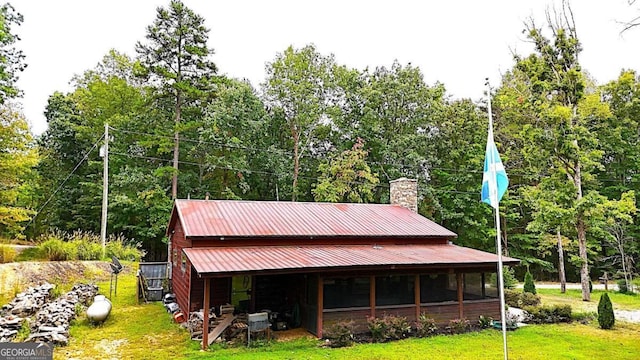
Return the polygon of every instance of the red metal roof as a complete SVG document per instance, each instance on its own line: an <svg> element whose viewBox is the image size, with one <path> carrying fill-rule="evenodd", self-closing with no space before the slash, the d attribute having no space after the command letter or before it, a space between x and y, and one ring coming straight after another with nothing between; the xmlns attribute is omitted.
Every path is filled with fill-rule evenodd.
<svg viewBox="0 0 640 360"><path fill-rule="evenodd" d="M183 250L199 275L226 275L237 273L288 271L298 271L302 269L312 272L348 267L355 270L358 266L365 268L394 266L395 268L425 266L452 266L497 265L497 255L491 253L449 244L439 245L333 245L246 247L184 248ZM519 260L503 256L504 264L517 264Z"/></svg>
<svg viewBox="0 0 640 360"><path fill-rule="evenodd" d="M456 234L424 217L400 206L381 204L310 203L300 202L248 201L218 200L176 200L170 225L170 229L179 217L187 237L316 237L352 236L371 237L436 237L455 238Z"/></svg>

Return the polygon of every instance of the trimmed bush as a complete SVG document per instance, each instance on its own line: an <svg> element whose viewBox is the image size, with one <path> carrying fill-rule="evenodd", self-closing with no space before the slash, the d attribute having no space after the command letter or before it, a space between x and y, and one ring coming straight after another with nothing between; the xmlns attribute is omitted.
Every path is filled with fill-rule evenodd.
<svg viewBox="0 0 640 360"><path fill-rule="evenodd" d="M538 307L530 306L523 308L528 314L527 322L538 324L569 322L572 320L572 311L570 305L555 305L551 306L546 306Z"/></svg>
<svg viewBox="0 0 640 360"><path fill-rule="evenodd" d="M531 293L525 292L520 292L512 290L505 290L505 302L508 306L513 307L522 308L528 306L538 306L541 301L539 296Z"/></svg>
<svg viewBox="0 0 640 360"><path fill-rule="evenodd" d="M467 319L463 318L459 319L454 319L450 321L448 326L447 329L451 334L462 334L467 332L470 328L470 323Z"/></svg>
<svg viewBox="0 0 640 360"><path fill-rule="evenodd" d="M607 293L604 293L601 297L599 301L598 308L598 320L599 326L603 329L611 329L615 322L615 317L613 309L612 304Z"/></svg>
<svg viewBox="0 0 640 360"><path fill-rule="evenodd" d="M348 321L342 321L332 324L328 329L323 332L325 337L325 338L329 340L329 346L335 348L350 346L354 341L354 332L355 322L352 320Z"/></svg>
<svg viewBox="0 0 640 360"><path fill-rule="evenodd" d="M527 271L524 278L524 285L523 292L526 293L536 294L536 290L532 274L528 271Z"/></svg>
<svg viewBox="0 0 640 360"><path fill-rule="evenodd" d="M385 321L381 318L371 317L367 317L368 328L371 334L373 342L382 342L386 340L387 329L387 325Z"/></svg>
<svg viewBox="0 0 640 360"><path fill-rule="evenodd" d="M540 305L541 301L540 297L534 293L526 292L524 292L519 295L518 304L520 308L527 306L536 306Z"/></svg>
<svg viewBox="0 0 640 360"><path fill-rule="evenodd" d="M504 295L505 297L505 302L508 306L513 307L519 307L518 300L519 302L521 292L514 290L505 289Z"/></svg>
<svg viewBox="0 0 640 360"><path fill-rule="evenodd" d="M411 326L408 322L406 317L401 317L392 315L384 314L382 318L376 318L368 317L367 320L369 329L372 335L373 342L383 342L389 340L396 340L406 338L409 334L411 330Z"/></svg>
<svg viewBox="0 0 640 360"><path fill-rule="evenodd" d="M389 315L387 320L389 324L388 331L389 329L389 339L396 340L402 339L408 337L411 331L411 327L406 317L397 316Z"/></svg>
<svg viewBox="0 0 640 360"><path fill-rule="evenodd" d="M573 312L572 315L572 320L575 321L579 322L582 324L588 324L592 321L597 318L597 313L595 312L583 311L585 312Z"/></svg>
<svg viewBox="0 0 640 360"><path fill-rule="evenodd" d="M434 319L429 317L427 313L422 312L416 322L416 333L418 337L429 337L437 334L438 330L438 327Z"/></svg>

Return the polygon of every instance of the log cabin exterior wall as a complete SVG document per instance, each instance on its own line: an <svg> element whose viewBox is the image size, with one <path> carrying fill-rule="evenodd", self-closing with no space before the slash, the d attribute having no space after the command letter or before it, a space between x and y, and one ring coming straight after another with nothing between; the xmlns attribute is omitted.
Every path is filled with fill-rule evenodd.
<svg viewBox="0 0 640 360"><path fill-rule="evenodd" d="M189 300L191 276L192 267L187 258L184 269L182 265L182 258L184 255L181 249L193 246L190 240L186 238L181 223L178 221L175 226L171 235L171 250L168 256L171 264L171 281L172 289L176 297L178 304L183 311L188 311L189 307Z"/></svg>
<svg viewBox="0 0 640 360"><path fill-rule="evenodd" d="M226 277L224 278L211 278L210 289L210 307L217 307L231 302L231 278ZM192 270L191 287L189 308L189 312L198 311L203 308L204 294L204 279L196 277L194 268Z"/></svg>
<svg viewBox="0 0 640 360"><path fill-rule="evenodd" d="M464 317L471 321L478 319L480 315L489 316L495 319L500 319L500 302L497 298L495 299L471 300L464 301Z"/></svg>

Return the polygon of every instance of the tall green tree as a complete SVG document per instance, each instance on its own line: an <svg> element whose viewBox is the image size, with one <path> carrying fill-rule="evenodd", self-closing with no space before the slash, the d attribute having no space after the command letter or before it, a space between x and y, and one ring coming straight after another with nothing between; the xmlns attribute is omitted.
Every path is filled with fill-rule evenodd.
<svg viewBox="0 0 640 360"><path fill-rule="evenodd" d="M360 107L361 114L360 118L352 118L353 123L345 124L344 128L355 127L354 135L364 139L370 149L370 159L374 170L387 182L403 176L416 178L424 175L425 169L435 161L430 146L436 133L438 119L443 117L445 87L440 84L430 86L425 83L421 70L411 64L403 65L396 61L389 67L378 67L373 72L365 71L362 78L363 83L359 96L355 100L362 103L359 107L357 103L352 105L356 108Z"/></svg>
<svg viewBox="0 0 640 360"><path fill-rule="evenodd" d="M43 159L39 165L38 170L42 177L42 203L53 196L52 200L38 217L38 226L54 227L64 230L74 230L95 231L99 230L100 208L102 192L102 161L96 149L85 155L104 133L104 123L108 123L115 129L139 130L150 127L145 122L146 107L144 89L130 84L116 73L109 75L105 70L101 73L93 69L73 79L74 90L67 94L55 93L50 97L45 114L49 127L39 139L39 146ZM143 149L138 145L145 138L124 133L112 132L113 141L111 145L113 153L127 153L134 149L139 154ZM116 155L111 157L110 166L110 173L114 173L130 159ZM103 60L101 64L113 62L116 58L124 61L128 59L128 67L132 72L133 63L127 57L112 51ZM60 184L66 180L65 184L54 194ZM146 151L144 155L155 155ZM96 69L103 68L100 64Z"/></svg>
<svg viewBox="0 0 640 360"><path fill-rule="evenodd" d="M199 173L198 187L202 189L207 188L211 195L218 198L241 198L252 197L252 188L264 180L264 174L260 170L269 171L274 169L268 167L264 167L265 163L255 162L258 158L263 159L265 155L259 145L255 144L257 134L265 123L267 114L263 104L250 84L232 79L223 79L218 84L217 95L205 111L202 124L198 129L198 143L192 150L190 154L199 165ZM254 174L253 169L257 170Z"/></svg>
<svg viewBox="0 0 640 360"><path fill-rule="evenodd" d="M479 201L479 187L482 182L482 170L487 136L486 132L488 120L487 113L470 100L460 100L443 105L439 115L434 117L429 136L421 140L432 149L422 156L430 156L428 165L423 197L424 199L420 209L423 214L435 220L458 234L458 244L488 251L495 251L495 231L490 208Z"/></svg>
<svg viewBox="0 0 640 360"><path fill-rule="evenodd" d="M13 106L6 104L0 106L0 236L15 237L22 237L25 222L31 218L34 212L20 203L20 196L23 192L26 181L38 159L36 148L26 120L20 111Z"/></svg>
<svg viewBox="0 0 640 360"><path fill-rule="evenodd" d="M321 176L313 191L315 201L328 202L351 202L358 203L369 202L373 200L374 190L379 182L377 174L371 172L370 166L365 162L368 154L364 147L364 140L358 139L351 150L344 151L332 157L327 162L321 163L319 169Z"/></svg>
<svg viewBox="0 0 640 360"><path fill-rule="evenodd" d="M207 45L209 30L204 26L205 19L186 6L180 1L172 0L168 8L159 7L153 24L147 27L146 43L138 42L135 46L142 66L141 73L149 76L152 83L158 88L160 96L169 98L172 104L174 144L173 151L173 172L171 194L174 199L178 196L178 173L180 154L180 133L183 128L190 128L193 124L188 123L194 120L187 117L187 122L183 125L183 115L185 107L197 105L203 106L197 102L206 98L207 94L212 88L212 80L217 70L216 65L209 59L213 52Z"/></svg>
<svg viewBox="0 0 640 360"><path fill-rule="evenodd" d="M537 169L545 169L546 174L556 179L565 178L572 194L566 209L571 212L571 221L574 225L578 243L583 300L588 301L590 297L589 286L589 262L587 240L588 218L585 214L594 205L603 201L596 188L589 188L585 193L585 187L593 178L592 174L599 166L602 154L598 147L597 137L593 125L610 116L609 108L600 101L599 94L587 91L587 81L582 71L578 58L581 48L571 16L570 9L564 9L564 15L556 23L548 17L552 37L548 39L532 20L527 26L527 35L534 45L535 52L527 57L516 57L516 64L513 71L525 89L515 102L502 102L502 106L516 105L525 112L519 118L522 129L518 135L521 155L529 163L538 163ZM566 194L566 186L562 186L562 193ZM506 87L514 84L505 82ZM548 180L541 180L536 186Z"/></svg>
<svg viewBox="0 0 640 360"><path fill-rule="evenodd" d="M21 25L23 18L21 14L16 12L9 2L4 4L0 6L0 104L4 104L7 99L13 98L19 95L20 91L15 85L18 79L18 74L24 70L27 66L24 60L25 57L22 51L13 46L20 38L12 32L12 27Z"/></svg>
<svg viewBox="0 0 640 360"><path fill-rule="evenodd" d="M566 238L561 235L573 234L572 228L575 228L574 220L575 216L572 207L575 198L573 186L567 182L564 174L556 173L544 178L537 185L524 187L522 191L524 201L528 203L531 210L531 220L527 225L527 230L539 235L539 243L533 254L527 254L527 264L536 263L540 265L549 245L553 244L557 247L558 259L558 274L562 293L566 292L565 249Z"/></svg>
<svg viewBox="0 0 640 360"><path fill-rule="evenodd" d="M296 201L299 195L298 182L301 169L300 162L303 155L312 151L314 141L319 130L327 125L329 104L329 98L334 87L334 83L332 73L335 63L333 55L324 56L318 52L314 45L308 45L301 49L294 49L291 45L282 53L277 54L273 62L266 65L267 77L263 87L266 105L279 109L287 124L293 147L292 201Z"/></svg>
<svg viewBox="0 0 640 360"><path fill-rule="evenodd" d="M603 160L603 166L597 174L597 179L601 186L601 193L611 199L619 198L626 192L635 191L637 204L640 193L640 176L636 170L640 165L640 134L637 130L640 125L640 77L635 70L623 70L616 80L610 82L601 87L603 99L609 104L612 114L605 122L600 123L597 130L601 147L604 152ZM601 257L604 271L614 271L618 269L607 267L614 260L625 258L635 259L636 264L640 259L640 243L632 240L640 237L640 229L635 215L633 224L627 223L609 226L611 236L603 237ZM622 258L620 249L627 255Z"/></svg>

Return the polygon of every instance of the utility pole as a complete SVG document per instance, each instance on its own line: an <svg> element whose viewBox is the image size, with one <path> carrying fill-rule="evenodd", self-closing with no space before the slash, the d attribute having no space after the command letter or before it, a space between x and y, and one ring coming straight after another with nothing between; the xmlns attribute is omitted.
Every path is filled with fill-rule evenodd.
<svg viewBox="0 0 640 360"><path fill-rule="evenodd" d="M108 132L109 128L107 123L105 123L104 142L101 153L103 157L103 193L101 227L101 235L103 257L106 253L106 244L107 222L108 193L108 156L109 136Z"/></svg>

